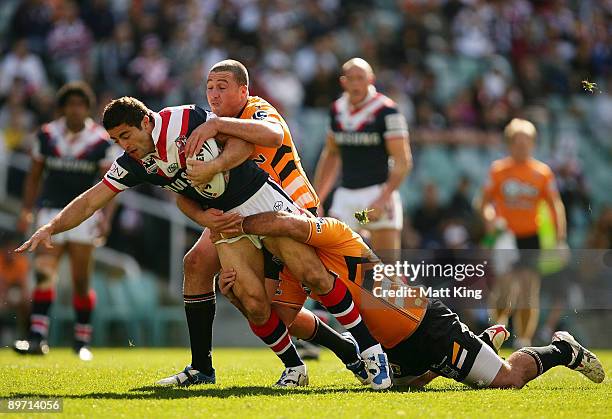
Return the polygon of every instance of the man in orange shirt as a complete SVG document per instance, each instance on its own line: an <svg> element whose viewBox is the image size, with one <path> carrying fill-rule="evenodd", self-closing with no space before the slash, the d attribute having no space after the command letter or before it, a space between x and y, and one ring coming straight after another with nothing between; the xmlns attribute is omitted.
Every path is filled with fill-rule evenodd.
<svg viewBox="0 0 612 419"><path fill-rule="evenodd" d="M281 212L266 212L245 217L241 225L241 233L270 237L288 237L314 247L325 267L351 289L356 304L360 304L363 317L376 339L382 343L388 355L396 385L424 386L439 374L477 388L520 388L554 366L565 366L581 373L594 382L600 383L606 378L602 365L595 355L579 344L568 332L556 331L550 345L541 347L524 347L510 355L506 361L497 356L497 351L509 334L503 326L493 326L477 337L441 300L406 296L401 303L374 297L373 289L377 284L372 275L373 266L381 262L360 237L342 222L332 218L314 218ZM285 304L293 304L297 318L301 315L299 308L306 298L306 293L299 283L281 281L278 290ZM220 277L220 290L239 308L239 302L234 298L232 289L235 281L235 272L225 270ZM213 241L219 233L213 232Z"/></svg>
<svg viewBox="0 0 612 419"><path fill-rule="evenodd" d="M521 252L520 260L514 272L499 279L493 292L498 323L506 323L511 314L510 309L518 306L514 314L518 347L529 345L537 327L540 283L535 264L537 260L537 251L540 247L538 235L538 205L543 199L550 207L556 229L558 243L563 243L566 237L565 214L564 207L556 188L554 174L546 164L533 158L532 155L537 134L535 126L531 122L521 119L513 119L507 126L504 133L508 143L510 155L506 158L492 162L489 178L484 188L481 210L483 218L488 226L494 225L496 219L503 219L508 229L515 235L517 247Z"/></svg>

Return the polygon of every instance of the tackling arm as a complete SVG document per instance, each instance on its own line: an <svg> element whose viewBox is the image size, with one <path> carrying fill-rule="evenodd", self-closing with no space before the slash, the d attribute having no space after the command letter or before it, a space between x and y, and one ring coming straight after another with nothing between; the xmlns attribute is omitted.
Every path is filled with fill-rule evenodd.
<svg viewBox="0 0 612 419"><path fill-rule="evenodd" d="M269 147L277 148L281 146L284 136L284 130L280 123L276 123L267 121L252 119L244 119L225 117L220 117L213 120L218 133L237 137L254 144Z"/></svg>
<svg viewBox="0 0 612 419"><path fill-rule="evenodd" d="M242 222L242 231L246 234L260 235L274 237L288 237L302 243L306 243L310 235L310 222L304 217L298 216L285 212L269 212L261 213L245 217Z"/></svg>
<svg viewBox="0 0 612 419"><path fill-rule="evenodd" d="M202 146L205 141L210 138L217 138L221 139L225 136L231 136L239 138L252 144L276 148L281 146L284 136L284 131L281 124L272 122L252 119L245 119L226 117L219 117L210 119L200 125L192 132L187 141L185 152L188 157L193 156Z"/></svg>
<svg viewBox="0 0 612 419"><path fill-rule="evenodd" d="M226 137L220 140L224 145L223 151L218 157L208 162L204 162L192 159L187 160L187 177L193 184L198 185L206 184L218 173L230 170L238 166L248 159L254 149L254 145L248 142L235 137Z"/></svg>

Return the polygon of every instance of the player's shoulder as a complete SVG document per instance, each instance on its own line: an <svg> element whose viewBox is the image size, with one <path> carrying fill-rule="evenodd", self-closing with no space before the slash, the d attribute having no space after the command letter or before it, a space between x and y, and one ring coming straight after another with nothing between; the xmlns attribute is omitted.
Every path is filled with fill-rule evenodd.
<svg viewBox="0 0 612 419"><path fill-rule="evenodd" d="M513 160L509 157L499 159L495 160L491 163L490 169L492 173L500 173L509 169L513 167L515 165L514 164Z"/></svg>
<svg viewBox="0 0 612 419"><path fill-rule="evenodd" d="M266 119L269 115L280 115L274 106L264 99L258 96L248 96L247 103L242 114L242 118L250 118L255 119L262 120Z"/></svg>
<svg viewBox="0 0 612 419"><path fill-rule="evenodd" d="M398 106L396 102L392 99L382 93L378 92L375 97L375 101L380 104L381 108L381 113L386 114L395 113L399 113Z"/></svg>
<svg viewBox="0 0 612 419"><path fill-rule="evenodd" d="M536 172L543 175L548 176L552 174L553 172L549 165L541 161L534 158L530 159L529 159L527 163L530 168Z"/></svg>

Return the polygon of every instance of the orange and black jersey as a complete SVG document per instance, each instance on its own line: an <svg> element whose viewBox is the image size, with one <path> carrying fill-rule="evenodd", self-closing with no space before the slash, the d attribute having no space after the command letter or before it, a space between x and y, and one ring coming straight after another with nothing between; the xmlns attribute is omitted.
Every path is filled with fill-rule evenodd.
<svg viewBox="0 0 612 419"><path fill-rule="evenodd" d="M281 186L299 207L306 209L319 207L319 200L301 165L300 158L293 142L287 123L273 106L263 99L256 96L250 96L244 108L238 117L242 119L250 119L261 120L279 124L282 126L284 134L282 144L279 148L256 146L251 158Z"/></svg>
<svg viewBox="0 0 612 419"><path fill-rule="evenodd" d="M346 284L350 291L368 328L377 341L387 348L393 347L408 337L418 328L427 308L427 300L423 298L379 298L374 296L373 288L377 286L396 289L404 285L400 281L396 283L388 278L382 282L373 280L373 267L381 262L370 248L365 244L360 236L349 228L346 224L334 218L326 217L322 218L309 218L310 233L306 243L314 247L324 266Z"/></svg>
<svg viewBox="0 0 612 419"><path fill-rule="evenodd" d="M490 197L498 214L507 221L508 227L517 237L521 238L536 235L538 231L538 203L542 200L549 200L557 195L555 177L551 169L544 163L535 159L531 159L521 163L515 161L510 157L492 162L488 181L485 186L485 193Z"/></svg>

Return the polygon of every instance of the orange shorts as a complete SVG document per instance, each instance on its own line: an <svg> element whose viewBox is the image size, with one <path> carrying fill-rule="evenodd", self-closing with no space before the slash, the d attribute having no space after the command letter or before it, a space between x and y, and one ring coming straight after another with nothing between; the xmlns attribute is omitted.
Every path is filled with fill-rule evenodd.
<svg viewBox="0 0 612 419"><path fill-rule="evenodd" d="M280 278L278 282L276 290L272 299L272 303L284 305L299 309L303 306L309 294L298 280L285 268L280 272Z"/></svg>

